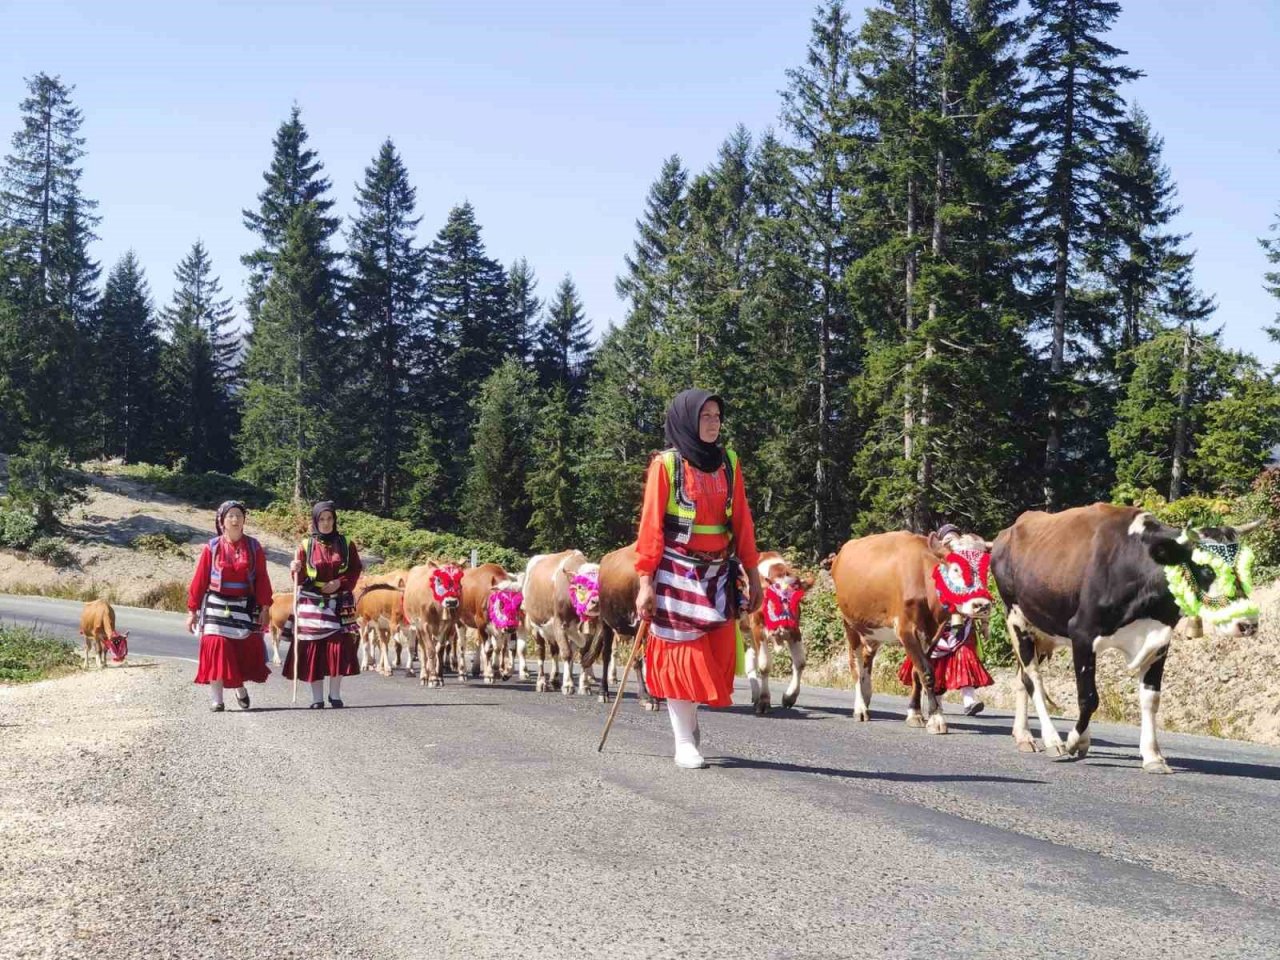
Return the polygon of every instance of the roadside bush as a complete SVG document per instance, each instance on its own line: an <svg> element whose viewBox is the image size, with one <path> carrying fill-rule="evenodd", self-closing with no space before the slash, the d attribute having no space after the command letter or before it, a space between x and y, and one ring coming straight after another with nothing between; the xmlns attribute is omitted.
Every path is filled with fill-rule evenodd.
<svg viewBox="0 0 1280 960"><path fill-rule="evenodd" d="M136 605L152 609L176 612L187 612L187 601L188 585L181 581L167 581L151 588L142 594Z"/></svg>
<svg viewBox="0 0 1280 960"><path fill-rule="evenodd" d="M0 509L0 546L16 549L27 549L34 541L38 533L38 525L36 517L30 510L21 508Z"/></svg>
<svg viewBox="0 0 1280 960"><path fill-rule="evenodd" d="M239 499L252 508L263 508L271 502L272 494L242 479L215 471L196 473L185 472L181 464L174 468L151 464L131 464L119 466L103 467L105 472L139 481L159 491L202 507L214 508L226 499Z"/></svg>
<svg viewBox="0 0 1280 960"><path fill-rule="evenodd" d="M339 510L339 530L363 551L382 557L385 563L392 566L410 565L429 559L444 561L468 560L474 548L480 563L491 562L498 563L512 573L522 569L527 559L519 552L494 543L453 534L436 532L414 528L405 521L382 518L365 512ZM301 537L310 527L310 516L285 502L277 501L265 510L256 512L250 521L284 537Z"/></svg>
<svg viewBox="0 0 1280 960"><path fill-rule="evenodd" d="M183 546L186 541L184 535L173 531L162 531L156 533L140 534L131 541L131 545L134 549L159 556L186 556Z"/></svg>
<svg viewBox="0 0 1280 960"><path fill-rule="evenodd" d="M0 625L0 683L29 682L68 672L76 666L79 658L75 647L69 642L24 626Z"/></svg>
<svg viewBox="0 0 1280 960"><path fill-rule="evenodd" d="M69 548L65 540L57 537L43 537L34 541L29 550L29 555L59 569L63 569L77 565L77 558Z"/></svg>
<svg viewBox="0 0 1280 960"><path fill-rule="evenodd" d="M25 444L20 455L11 457L8 465L9 479L9 501L12 506L27 507L35 517L38 529L45 532L53 532L58 526L57 515L87 499L81 490L81 484L76 474L67 467L68 451L39 442Z"/></svg>
<svg viewBox="0 0 1280 960"><path fill-rule="evenodd" d="M1255 480L1250 491L1237 500L1232 511L1233 522L1262 521L1262 525L1246 537L1256 557L1255 581L1259 582L1280 575L1280 467L1273 467L1263 471Z"/></svg>

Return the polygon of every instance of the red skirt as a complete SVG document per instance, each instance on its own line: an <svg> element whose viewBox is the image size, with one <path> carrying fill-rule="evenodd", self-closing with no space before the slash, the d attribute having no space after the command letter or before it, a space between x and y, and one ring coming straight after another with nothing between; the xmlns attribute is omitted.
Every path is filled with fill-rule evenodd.
<svg viewBox="0 0 1280 960"><path fill-rule="evenodd" d="M301 667L298 677L300 681L311 682L334 676L342 677L360 674L357 637L353 634L343 631L318 640L301 639ZM293 680L295 650L299 644L291 642L282 667L282 677Z"/></svg>
<svg viewBox="0 0 1280 960"><path fill-rule="evenodd" d="M693 641L672 642L653 637L648 640L645 652L645 676L648 692L655 698L689 700L714 707L731 706L736 660L736 622L729 621L714 628Z"/></svg>
<svg viewBox="0 0 1280 960"><path fill-rule="evenodd" d="M218 680L226 687L234 689L243 686L245 682L265 683L271 672L266 662L265 649L262 633L256 632L244 639L231 639L212 634L206 634L201 637L199 652L198 669L194 683L202 686Z"/></svg>
<svg viewBox="0 0 1280 960"><path fill-rule="evenodd" d="M983 666L972 643L964 643L948 656L933 661L936 688L936 692L940 694L949 690L958 690L964 687L985 687L993 684L993 679ZM909 688L912 684L913 665L909 656L903 662L898 672L898 680Z"/></svg>

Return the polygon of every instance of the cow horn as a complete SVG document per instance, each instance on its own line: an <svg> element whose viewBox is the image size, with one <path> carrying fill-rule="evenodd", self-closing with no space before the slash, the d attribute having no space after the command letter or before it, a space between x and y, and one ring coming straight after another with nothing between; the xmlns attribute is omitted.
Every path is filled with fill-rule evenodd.
<svg viewBox="0 0 1280 960"><path fill-rule="evenodd" d="M1251 532L1261 526L1263 522L1262 520L1254 520L1233 528L1235 533L1238 538L1243 536Z"/></svg>

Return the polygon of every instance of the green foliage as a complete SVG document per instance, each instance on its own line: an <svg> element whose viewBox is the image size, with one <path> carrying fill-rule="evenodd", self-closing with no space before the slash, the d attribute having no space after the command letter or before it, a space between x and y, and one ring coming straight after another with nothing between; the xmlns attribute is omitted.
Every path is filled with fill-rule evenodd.
<svg viewBox="0 0 1280 960"><path fill-rule="evenodd" d="M63 569L77 565L77 559L64 539L57 537L46 537L35 540L29 549L29 555L59 569Z"/></svg>
<svg viewBox="0 0 1280 960"><path fill-rule="evenodd" d="M383 518L359 511L339 510L339 530L362 550L381 557L385 564L395 566L416 564L429 559L444 561L469 560L473 548L477 551L479 563L494 562L513 572L523 568L526 558L523 554L492 542L453 534L418 529L403 521ZM284 537L301 537L309 528L309 514L296 510L289 503L277 501L265 510L254 514L254 522Z"/></svg>
<svg viewBox="0 0 1280 960"><path fill-rule="evenodd" d="M134 549L159 556L186 556L183 546L186 542L186 538L183 534L172 531L163 531L155 533L141 534L135 537L130 544Z"/></svg>
<svg viewBox="0 0 1280 960"><path fill-rule="evenodd" d="M36 517L29 509L19 508L11 509L0 509L0 546L20 550L27 549L35 540L40 529Z"/></svg>
<svg viewBox="0 0 1280 960"><path fill-rule="evenodd" d="M274 500L271 492L243 479L214 471L199 473L185 472L181 463L172 468L151 464L131 464L111 469L113 473L143 482L162 492L202 507L214 508L222 502L231 499L242 500L249 508L263 508Z"/></svg>
<svg viewBox="0 0 1280 960"><path fill-rule="evenodd" d="M1280 575L1280 468L1271 467L1259 474L1248 492L1235 501L1232 520L1240 523L1261 520L1263 524L1248 536L1248 542L1255 552L1255 583Z"/></svg>
<svg viewBox="0 0 1280 960"><path fill-rule="evenodd" d="M79 656L74 646L69 642L26 626L10 625L0 625L0 683L19 683L36 681L66 673L75 668L79 662Z"/></svg>
<svg viewBox="0 0 1280 960"><path fill-rule="evenodd" d="M181 581L167 581L148 589L139 598L136 605L145 608L175 612L187 612L188 584Z"/></svg>
<svg viewBox="0 0 1280 960"><path fill-rule="evenodd" d="M147 282L133 251L128 251L110 272L99 307L90 375L94 444L103 457L121 457L126 461L154 459L161 452L159 406L160 341Z"/></svg>
<svg viewBox="0 0 1280 960"><path fill-rule="evenodd" d="M38 531L51 532L59 527L57 515L86 499L81 489L82 482L67 466L68 455L66 450L38 440L23 446L21 455L12 457L8 463L9 477L8 498L11 506L27 507L36 518Z"/></svg>
<svg viewBox="0 0 1280 960"><path fill-rule="evenodd" d="M578 543L577 528L579 508L576 496L579 483L575 474L575 452L578 446L574 421L570 411L568 390L558 383L537 413L532 445L532 463L526 482L526 489L532 510L529 522L533 547L539 551L554 552Z"/></svg>

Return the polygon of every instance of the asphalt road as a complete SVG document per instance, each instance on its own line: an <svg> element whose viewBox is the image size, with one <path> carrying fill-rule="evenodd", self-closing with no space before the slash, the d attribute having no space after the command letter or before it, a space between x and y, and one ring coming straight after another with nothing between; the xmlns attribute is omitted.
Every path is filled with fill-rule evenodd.
<svg viewBox="0 0 1280 960"><path fill-rule="evenodd" d="M527 682L485 686L476 681L429 691L399 675L354 677L343 686L348 710L309 713L289 707L287 682L253 687L254 711L207 715L198 687L178 694L192 725L243 758L307 757L305 783L284 776L241 784L267 816L303 802L314 833L279 828L280 844L323 843L326 880L355 895L361 929L381 956L703 956L745 952L762 957L1278 957L1280 948L1280 749L1164 732L1160 740L1173 776L1142 773L1135 728L1095 724L1092 755L1080 762L1016 753L1008 714L949 718L951 733L938 737L903 725L904 701L877 695L870 724L852 722L849 693L805 687L797 707L757 719L746 705L703 713L703 748L712 769L680 772L671 762L667 717L644 713L628 697L603 755L594 750L606 711L595 699L535 693ZM178 615L118 608L119 628L131 630L130 655L195 656ZM75 635L79 604L0 596L0 620L34 622Z"/></svg>

